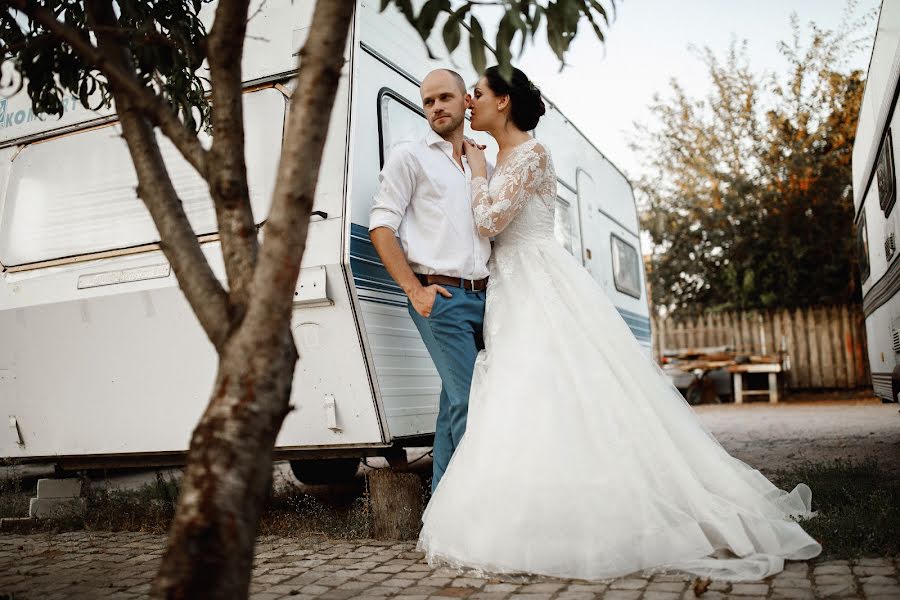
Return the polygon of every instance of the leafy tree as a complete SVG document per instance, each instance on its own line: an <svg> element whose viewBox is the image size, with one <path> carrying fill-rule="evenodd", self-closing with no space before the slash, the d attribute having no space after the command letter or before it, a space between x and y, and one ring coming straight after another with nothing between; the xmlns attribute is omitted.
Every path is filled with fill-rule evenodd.
<svg viewBox="0 0 900 600"><path fill-rule="evenodd" d="M749 66L746 43L734 43L722 59L707 48L701 52L712 88L704 98L690 98L674 80L670 98L655 97L651 109L656 123L641 126L633 147L641 153L651 172L636 183L643 211L642 222L654 245L649 276L655 304L674 312L692 312L707 309L754 309L857 302L858 273L852 233L851 153L863 87L863 73L842 68L845 57L860 48L864 41L851 38L866 20L832 33L810 24L806 44L797 16L792 17L793 40L778 46L788 65L782 74L758 73Z"/></svg>
<svg viewBox="0 0 900 600"><path fill-rule="evenodd" d="M14 66L37 114L62 115L62 98L76 94L83 103L113 104L138 177L138 192L159 231L161 245L182 290L219 357L218 370L208 406L192 435L181 493L166 552L153 588L155 596L173 598L242 598L247 596L258 520L271 484L273 444L289 407L292 377L298 356L290 328L292 301L302 258L326 133L344 58L354 0L324 0L316 2L308 37L301 51L271 206L259 241L249 199L244 150L241 63L251 0L220 0L208 32L198 14L206 0L2 0L0 43L4 59ZM485 68L487 43L476 12L485 5L502 10L495 42L497 62L508 72L512 45L546 31L547 41L561 59L584 21L602 38L601 21L608 25L607 9L595 0L464 2L451 5L450 0L427 0L416 12L410 0L383 0L382 9L395 4L426 41L443 13L442 37L450 51L467 39L475 68ZM165 166L155 134L157 129L167 137L207 184L216 215L227 281L219 282L205 258ZM211 147L205 148L197 135L207 129L212 135Z"/></svg>

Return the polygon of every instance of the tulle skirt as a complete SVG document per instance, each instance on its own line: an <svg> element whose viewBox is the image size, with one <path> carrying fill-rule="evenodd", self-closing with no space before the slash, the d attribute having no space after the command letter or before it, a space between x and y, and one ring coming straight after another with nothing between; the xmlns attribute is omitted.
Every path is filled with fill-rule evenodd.
<svg viewBox="0 0 900 600"><path fill-rule="evenodd" d="M811 491L802 483L789 493L777 488L756 470L728 454L701 423L673 385L639 345L619 313L590 275L553 239L545 239L495 248L485 316L485 349L477 359L471 390L467 431L426 510L419 545L431 563L488 574L532 574L592 580L612 578L650 569L675 570L726 580L757 580L781 571L785 559L805 560L820 554L821 546L803 530L798 520L811 516Z"/></svg>

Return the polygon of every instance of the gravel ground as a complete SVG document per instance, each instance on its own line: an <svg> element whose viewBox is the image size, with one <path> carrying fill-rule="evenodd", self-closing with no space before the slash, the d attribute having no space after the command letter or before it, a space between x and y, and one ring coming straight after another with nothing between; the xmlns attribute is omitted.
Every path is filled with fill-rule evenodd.
<svg viewBox="0 0 900 600"><path fill-rule="evenodd" d="M775 405L764 403L706 405L695 407L699 416L720 442L732 455L765 472L786 469L801 461L824 462L840 459L864 460L870 458L877 459L885 471L900 475L900 412L898 404L882 404L876 397L847 400L826 400L783 402Z"/></svg>

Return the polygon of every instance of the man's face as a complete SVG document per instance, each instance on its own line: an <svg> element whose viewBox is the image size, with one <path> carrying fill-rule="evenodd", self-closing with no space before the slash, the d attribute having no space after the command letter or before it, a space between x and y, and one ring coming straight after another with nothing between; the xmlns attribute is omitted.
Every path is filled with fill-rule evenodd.
<svg viewBox="0 0 900 600"><path fill-rule="evenodd" d="M465 111L468 105L468 96L453 75L444 71L434 71L427 76L421 86L420 91L425 115L432 129L441 136L445 135L462 126L465 116Z"/></svg>

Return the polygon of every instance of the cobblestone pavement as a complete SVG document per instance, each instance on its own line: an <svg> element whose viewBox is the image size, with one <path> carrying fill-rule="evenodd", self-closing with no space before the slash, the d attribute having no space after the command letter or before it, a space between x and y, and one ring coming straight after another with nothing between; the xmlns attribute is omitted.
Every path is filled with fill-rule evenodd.
<svg viewBox="0 0 900 600"><path fill-rule="evenodd" d="M266 537L259 542L251 596L254 600L295 599L376 599L394 597L406 600L433 598L564 600L600 598L611 600L676 600L696 598L690 578L680 575L634 576L602 584L550 579L523 581L460 577L446 570L430 568L414 550L414 543L396 543L367 540L330 540L319 537ZM877 457L884 468L900 470L900 417L897 406L865 399L861 401L705 406L696 408L700 417L732 454L765 471L790 467L795 461ZM145 598L163 552L164 536L137 533L77 532L60 534L0 535L0 600L124 598ZM765 582L750 584L710 583L703 600L779 598L845 598L900 599L900 560L882 558L788 564L784 572Z"/></svg>
<svg viewBox="0 0 900 600"><path fill-rule="evenodd" d="M601 598L608 600L679 600L696 598L690 578L677 574L630 577L602 583L549 579L523 581L461 577L447 570L429 568L411 542L397 543L368 540L338 541L317 537L289 538L269 536L259 540L251 594L254 600L294 599L299 600L318 598L332 600L398 598L409 600L432 598L468 598L472 600L575 600ZM13 600L37 599L46 600L109 598L131 599L146 596L163 551L164 537L142 533L75 532L62 534L0 535L0 599ZM878 558L827 562L789 563L784 572L762 583L732 584L712 581L702 599L843 598L900 599L900 560Z"/></svg>

